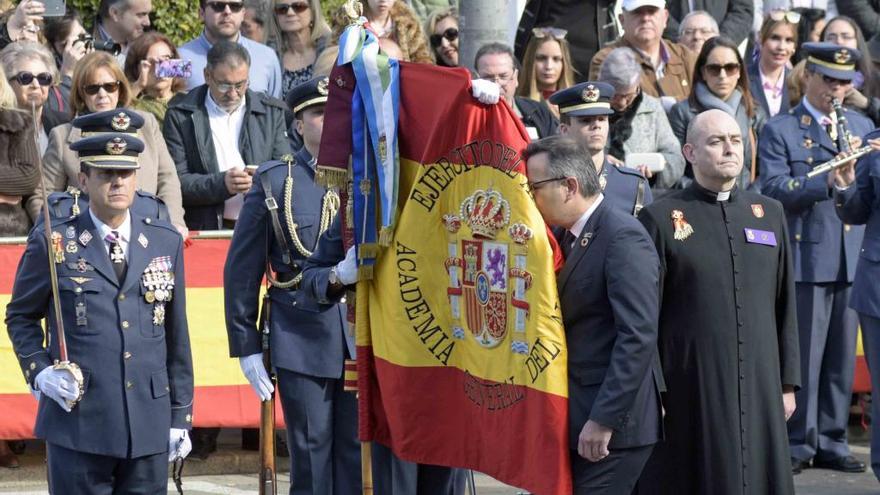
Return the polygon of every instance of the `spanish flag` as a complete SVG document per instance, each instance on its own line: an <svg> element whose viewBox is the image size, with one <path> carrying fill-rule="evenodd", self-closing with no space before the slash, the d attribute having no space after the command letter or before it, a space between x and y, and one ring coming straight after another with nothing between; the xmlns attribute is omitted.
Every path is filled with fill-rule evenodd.
<svg viewBox="0 0 880 495"><path fill-rule="evenodd" d="M396 210L390 215L375 184L357 178L350 190L353 197L372 197L373 206L348 211L344 224L363 224L358 212L371 212L376 230L393 226L383 234L358 238L359 259L373 258L357 286L356 309L361 440L383 443L404 459L415 462L473 469L537 494L563 495L571 493L568 443L567 356L554 270L559 254L528 190L523 151L529 140L521 123L507 104L483 105L472 97L468 71L393 61L398 65L399 105L395 138L383 135L379 142L395 143L396 150L381 149L382 158L399 150L398 172L392 176ZM361 125L351 109L364 92L356 86L363 83L351 65L337 66L331 75L319 163L326 179L343 177L356 146L352 136L361 136L368 154L373 149L369 125ZM383 177L368 171L366 177Z"/></svg>

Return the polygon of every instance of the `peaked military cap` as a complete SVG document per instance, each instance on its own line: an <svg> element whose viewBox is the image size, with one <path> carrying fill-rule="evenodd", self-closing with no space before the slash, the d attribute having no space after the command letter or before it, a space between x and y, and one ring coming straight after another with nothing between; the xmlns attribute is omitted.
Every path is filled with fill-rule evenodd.
<svg viewBox="0 0 880 495"><path fill-rule="evenodd" d="M121 133L136 134L138 130L144 125L144 118L135 111L125 108L119 108L110 110L83 115L76 118L71 122L72 126L81 129L83 137L90 136L99 133Z"/></svg>
<svg viewBox="0 0 880 495"><path fill-rule="evenodd" d="M325 76L321 76L302 83L293 88L288 94L286 100L288 107L292 109L293 113L297 113L306 108L312 106L326 103L329 90L329 79Z"/></svg>
<svg viewBox="0 0 880 495"><path fill-rule="evenodd" d="M102 133L81 139L70 145L70 149L78 153L80 163L94 168L105 169L117 169L122 170L139 168L138 156L144 149L144 142L130 134L120 133Z"/></svg>
<svg viewBox="0 0 880 495"><path fill-rule="evenodd" d="M827 42L807 42L802 45L803 50L807 53L807 68L813 71L836 79L849 81L855 77L857 70L856 65L861 58L861 54L858 50Z"/></svg>
<svg viewBox="0 0 880 495"><path fill-rule="evenodd" d="M574 116L608 115L614 113L610 103L614 93L614 89L610 84L599 82L592 82L588 81L556 92L548 100L559 107L560 114Z"/></svg>

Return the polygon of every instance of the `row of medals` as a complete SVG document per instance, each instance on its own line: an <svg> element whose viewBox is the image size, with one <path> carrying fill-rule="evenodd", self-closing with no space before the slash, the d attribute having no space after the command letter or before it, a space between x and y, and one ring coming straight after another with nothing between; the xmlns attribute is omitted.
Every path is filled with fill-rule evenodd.
<svg viewBox="0 0 880 495"><path fill-rule="evenodd" d="M153 312L153 324L158 326L164 324L165 316L165 303L171 301L173 296L174 278L174 274L167 270L160 269L159 267L151 265L145 271L142 278L146 291L144 297L147 303L154 305Z"/></svg>

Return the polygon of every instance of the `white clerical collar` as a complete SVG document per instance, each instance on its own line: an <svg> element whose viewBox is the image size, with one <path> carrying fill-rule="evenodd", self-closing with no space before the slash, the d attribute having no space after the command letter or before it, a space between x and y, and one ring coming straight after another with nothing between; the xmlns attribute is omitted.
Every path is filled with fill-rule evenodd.
<svg viewBox="0 0 880 495"><path fill-rule="evenodd" d="M832 123L836 123L836 115L832 114L828 115L815 108L808 100L805 95L802 99L802 103L808 112L811 114L815 121L821 125L824 122L830 121Z"/></svg>
<svg viewBox="0 0 880 495"><path fill-rule="evenodd" d="M730 197L731 193L731 189L727 191L722 191L717 193L716 200L719 202L724 201L728 201Z"/></svg>
<svg viewBox="0 0 880 495"><path fill-rule="evenodd" d="M604 195L600 192L588 210L573 224L569 230L576 238L579 238L583 230L589 219L604 199Z"/></svg>
<svg viewBox="0 0 880 495"><path fill-rule="evenodd" d="M107 235L114 231L118 234L119 239L126 244L130 241L131 227L131 221L130 210L126 210L125 218L122 224L115 229L110 227L95 216L91 208L88 210L91 218L99 234L101 239L106 239Z"/></svg>

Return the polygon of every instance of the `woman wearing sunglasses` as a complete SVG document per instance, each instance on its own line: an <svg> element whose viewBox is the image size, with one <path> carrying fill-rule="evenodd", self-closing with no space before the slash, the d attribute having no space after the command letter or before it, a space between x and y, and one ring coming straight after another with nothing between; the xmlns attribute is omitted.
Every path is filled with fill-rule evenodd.
<svg viewBox="0 0 880 495"><path fill-rule="evenodd" d="M756 172L756 129L761 128L764 118L763 111L755 108L749 88L749 83L743 62L736 45L729 39L719 36L706 41L697 58L692 84L693 90L688 99L674 105L669 114L670 125L683 147L686 140L687 126L696 115L706 110L719 109L734 118L739 126L743 140L743 168L737 183L738 187L745 189L755 182ZM689 166L685 171L688 177L694 177Z"/></svg>
<svg viewBox="0 0 880 495"><path fill-rule="evenodd" d="M517 96L522 96L537 101L545 101L555 92L568 88L574 84L574 76L569 45L565 38L567 34L567 30L550 27L537 27L532 30L533 35L527 44L522 62L523 64L517 91ZM559 117L558 109L555 105L547 104L556 117Z"/></svg>
<svg viewBox="0 0 880 495"><path fill-rule="evenodd" d="M427 20L425 32L429 34L429 40L437 65L445 67L457 67L459 64L459 30L458 13L456 8L452 7L434 12Z"/></svg>
<svg viewBox="0 0 880 495"><path fill-rule="evenodd" d="M795 52L798 42L797 30L801 17L797 12L776 10L766 16L759 32L760 50L756 61L748 67L748 77L751 91L757 104L762 108L768 118L788 111L790 104L787 84L791 69L791 59Z"/></svg>
<svg viewBox="0 0 880 495"><path fill-rule="evenodd" d="M70 104L75 116L127 107L131 104L131 90L127 80L115 57L109 53L97 51L86 55L76 66L73 74ZM157 196L165 202L170 215L170 219L185 236L186 232L183 216L181 189L175 166L171 159L156 118L150 113L138 112L145 120L143 127L137 130L137 137L144 142L145 148L138 160L140 167L137 174L137 188ZM68 186L80 187L78 176L80 165L77 155L69 146L83 137L80 130L67 123L56 127L49 133L49 144L43 160L47 193L66 190ZM32 218L38 217L42 205L41 194L35 194L26 205Z"/></svg>
<svg viewBox="0 0 880 495"><path fill-rule="evenodd" d="M368 20L373 31L379 38L389 38L399 46L406 61L421 63L434 63L433 58L428 48L427 38L417 17L410 7L402 0L368 0L363 3L365 7L364 15Z"/></svg>
<svg viewBox="0 0 880 495"><path fill-rule="evenodd" d="M0 125L0 237L28 235L31 223L23 205L23 199L32 194L37 188L39 181L39 172L37 166L38 157L33 135L33 127L30 112L19 109L16 95L8 82L7 74L0 67ZM12 468L18 467L18 461L14 454L10 451L6 441L0 440L0 466Z"/></svg>
<svg viewBox="0 0 880 495"><path fill-rule="evenodd" d="M38 126L39 151L41 156L46 153L49 132L55 127L70 121L70 115L53 110L46 105L51 90L58 80L58 73L52 55L44 46L34 42L17 42L9 45L0 52L0 60L16 98L18 108L30 114L32 103L35 109Z"/></svg>
<svg viewBox="0 0 880 495"><path fill-rule="evenodd" d="M300 84L309 80L314 76L314 64L319 55L328 45L330 30L324 19L317 0L278 0L274 2L273 11L268 28L269 45L276 49L282 68L282 94L287 95L289 91Z"/></svg>

